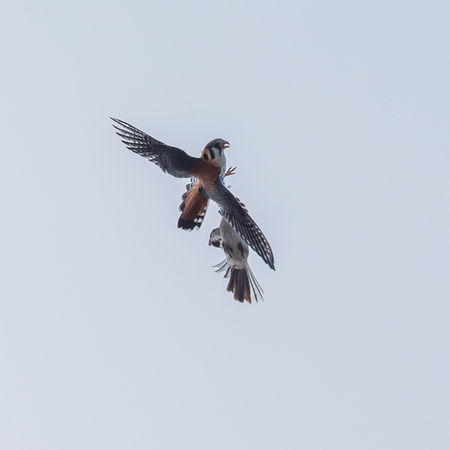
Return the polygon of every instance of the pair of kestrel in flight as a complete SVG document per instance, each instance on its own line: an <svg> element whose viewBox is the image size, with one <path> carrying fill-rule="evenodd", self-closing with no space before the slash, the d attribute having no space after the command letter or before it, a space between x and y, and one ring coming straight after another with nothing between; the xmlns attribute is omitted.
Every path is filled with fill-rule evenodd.
<svg viewBox="0 0 450 450"><path fill-rule="evenodd" d="M224 177L234 174L234 169L226 169L225 149L229 147L229 143L222 139L215 139L207 144L199 158L190 156L181 149L167 145L155 139L131 125L118 119L113 119L116 131L128 149L146 158L157 165L165 172L177 178L191 178L191 182L186 187L180 207L181 214L178 221L178 227L185 230L199 229L202 224L210 199L217 204L222 218L219 227L213 230L210 235L209 244L223 249L226 259L217 265L219 271L225 271L225 277L230 277L227 290L233 292L235 299L241 302L246 301L251 302L252 294L255 300L262 299L262 291L247 262L250 247L274 270L274 259L271 247L261 230L248 213L244 206L224 185Z"/></svg>

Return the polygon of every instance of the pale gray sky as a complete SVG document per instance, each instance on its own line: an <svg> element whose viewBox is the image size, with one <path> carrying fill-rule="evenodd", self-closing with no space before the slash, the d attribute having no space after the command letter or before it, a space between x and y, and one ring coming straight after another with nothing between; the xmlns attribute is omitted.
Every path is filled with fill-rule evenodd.
<svg viewBox="0 0 450 450"><path fill-rule="evenodd" d="M195 1L31 2L6 0L0 7L0 36L2 44L0 201L2 222L0 240L0 445L7 450L152 449L215 450L450 449L449 273L450 185L450 5L437 1L391 2ZM224 258L219 250L207 246L209 234L221 221L213 204L200 231L188 233L177 230L178 208L186 181L168 177L152 164L128 151L114 133L109 116L121 118L163 141L197 156L208 141L219 136L231 142L227 155L229 165L237 166L237 175L229 179L233 193L243 201L272 244L277 271L273 273L253 252L249 262L265 293L265 302L250 305L237 303L226 290L226 281L210 267Z"/></svg>

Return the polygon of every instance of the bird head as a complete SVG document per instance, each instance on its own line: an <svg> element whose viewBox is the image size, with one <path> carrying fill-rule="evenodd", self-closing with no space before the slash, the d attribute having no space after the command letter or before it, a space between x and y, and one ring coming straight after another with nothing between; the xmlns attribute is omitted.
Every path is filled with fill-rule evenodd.
<svg viewBox="0 0 450 450"><path fill-rule="evenodd" d="M230 146L228 142L222 139L218 138L211 141L206 145L202 153L202 158L207 161L220 160L225 158L224 150Z"/></svg>

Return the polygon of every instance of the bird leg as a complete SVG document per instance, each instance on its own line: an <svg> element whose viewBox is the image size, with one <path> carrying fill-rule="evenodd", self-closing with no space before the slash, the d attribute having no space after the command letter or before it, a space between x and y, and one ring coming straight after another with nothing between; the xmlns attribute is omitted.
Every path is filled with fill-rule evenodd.
<svg viewBox="0 0 450 450"><path fill-rule="evenodd" d="M233 167L229 167L225 174L224 173L224 177L232 175L236 174L235 173L236 167L232 168Z"/></svg>

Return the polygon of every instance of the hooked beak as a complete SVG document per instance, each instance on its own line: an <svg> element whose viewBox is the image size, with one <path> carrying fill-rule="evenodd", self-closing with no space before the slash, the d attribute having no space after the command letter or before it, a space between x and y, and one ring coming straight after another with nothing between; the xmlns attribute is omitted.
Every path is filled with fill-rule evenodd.
<svg viewBox="0 0 450 450"><path fill-rule="evenodd" d="M226 140L223 145L224 150L225 149L229 147L230 147L230 145Z"/></svg>

